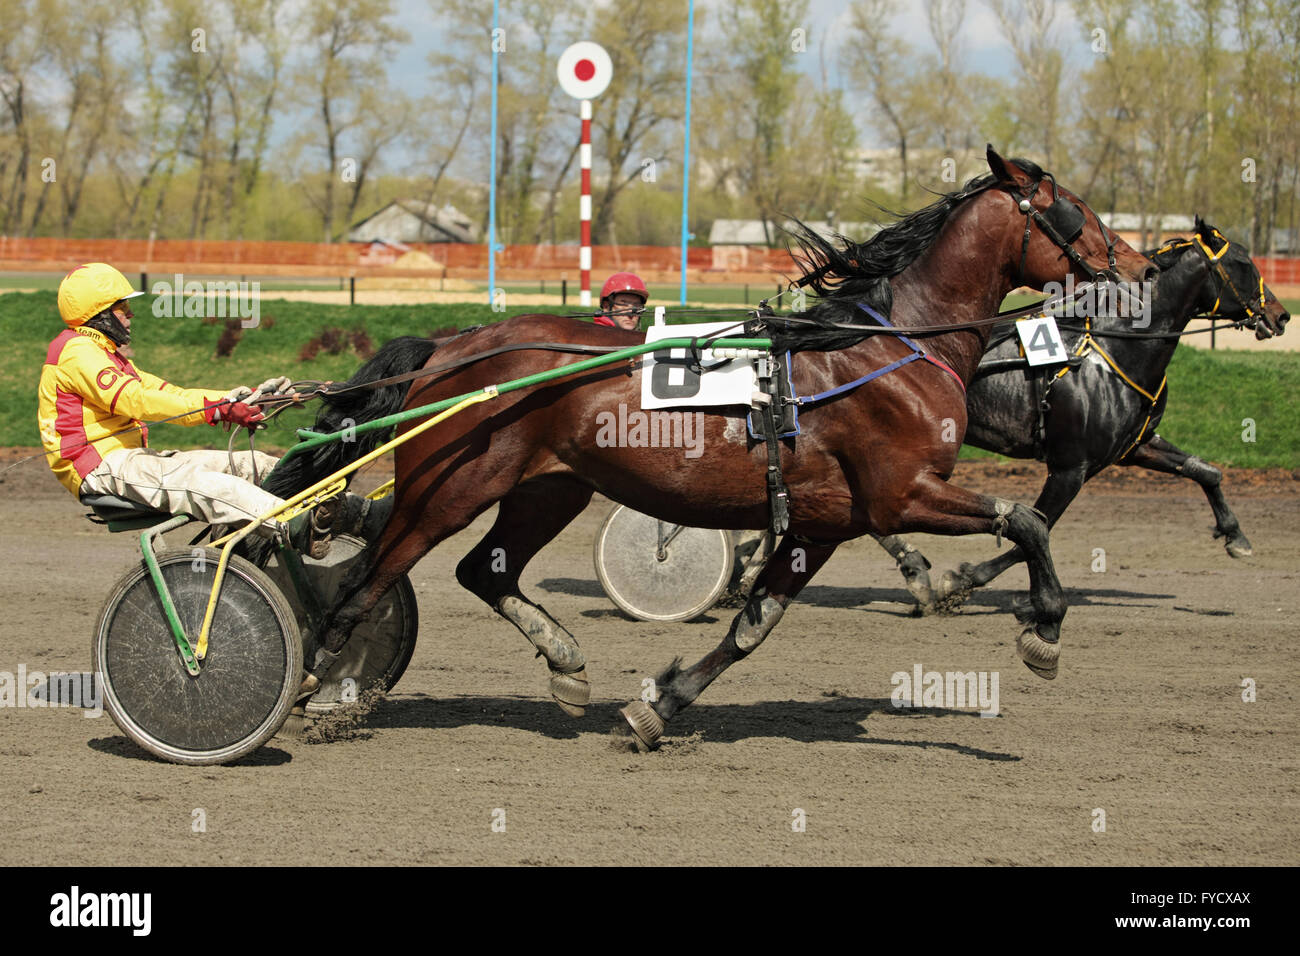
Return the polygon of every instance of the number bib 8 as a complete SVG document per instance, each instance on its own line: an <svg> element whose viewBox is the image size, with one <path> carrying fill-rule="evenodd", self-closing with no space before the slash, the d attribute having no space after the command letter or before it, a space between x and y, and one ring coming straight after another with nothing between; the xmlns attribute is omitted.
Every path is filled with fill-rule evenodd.
<svg viewBox="0 0 1300 956"><path fill-rule="evenodd" d="M643 356L641 404L643 409L732 405L751 405L755 385L753 369L748 360L726 360L715 357L711 349L704 349L701 357L706 373L701 375L693 366L694 362L687 349L668 349ZM736 336L744 335L734 322L714 322L666 326L653 326L646 331L646 342L653 342L661 339L711 335L726 331Z"/></svg>

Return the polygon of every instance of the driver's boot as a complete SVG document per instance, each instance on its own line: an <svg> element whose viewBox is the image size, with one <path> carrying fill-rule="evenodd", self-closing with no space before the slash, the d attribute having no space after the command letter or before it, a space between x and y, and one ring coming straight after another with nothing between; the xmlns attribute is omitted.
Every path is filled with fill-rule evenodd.
<svg viewBox="0 0 1300 956"><path fill-rule="evenodd" d="M332 505L330 532L331 537L345 534L360 537L369 544L376 540L384 528L392 511L394 499L391 495L381 499L373 500L349 492L332 499L321 506Z"/></svg>

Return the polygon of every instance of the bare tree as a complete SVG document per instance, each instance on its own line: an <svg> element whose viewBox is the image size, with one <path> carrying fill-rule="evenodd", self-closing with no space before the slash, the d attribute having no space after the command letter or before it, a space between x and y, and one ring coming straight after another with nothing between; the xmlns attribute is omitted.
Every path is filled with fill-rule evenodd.
<svg viewBox="0 0 1300 956"><path fill-rule="evenodd" d="M4 105L3 124L0 128L0 200L3 205L3 216L0 220L0 233L24 234L29 172L33 156L34 120L30 88L48 58L51 11L43 0L0 0L0 21L4 26L0 31L0 98Z"/></svg>
<svg viewBox="0 0 1300 956"><path fill-rule="evenodd" d="M791 211L791 190L804 171L797 168L800 130L795 129L800 76L794 64L793 30L807 31L807 0L786 5L778 0L732 0L720 13L724 42L713 51L713 62L705 62L709 79L701 120L702 157L714 170L719 182L737 189L763 223L769 245L777 239L768 226L781 214Z"/></svg>
<svg viewBox="0 0 1300 956"><path fill-rule="evenodd" d="M319 123L316 144L325 157L320 193L314 193L304 182L303 189L321 216L323 241L330 242L335 238L338 209L338 183L351 180L354 187L359 167L358 157L343 155L344 136L364 125L366 134L372 136L387 118L390 124L398 122L396 115L364 93L382 80L386 58L408 36L389 21L395 12L392 0L323 0L306 8L298 28L312 54L296 73L300 99L312 107ZM344 170L342 161L345 157L351 161ZM354 198L359 187L351 189Z"/></svg>
<svg viewBox="0 0 1300 956"><path fill-rule="evenodd" d="M1054 27L1057 9L1056 0L987 0L1001 27L1014 56L1020 77L1014 102L1024 143L1041 152L1044 165L1055 170L1058 161L1064 158L1058 151L1062 82L1064 66L1060 42Z"/></svg>
<svg viewBox="0 0 1300 956"><path fill-rule="evenodd" d="M443 75L461 76L457 85L463 92L471 87L463 77L474 74L473 90L482 90L483 106L489 91L493 43L499 44L498 120L497 125L497 237L507 244L537 239L553 224L557 192L573 154L578 135L572 124L575 104L560 92L555 78L556 63L563 48L579 38L581 18L574 5L566 0L502 0L499 36L492 37L491 6L472 0L430 0L431 6L449 33L438 66ZM486 168L490 143L485 121L476 131L471 158ZM484 204L482 224L486 234L488 210ZM485 108L476 113L481 120L488 114ZM549 196L545 204L538 201L544 191Z"/></svg>
<svg viewBox="0 0 1300 956"><path fill-rule="evenodd" d="M489 79L479 67L443 49L429 53L428 61L433 70L433 86L439 92L425 97L412 107L420 113L420 122L413 127L417 135L416 149L418 153L432 167L433 173L425 176L426 184L423 199L427 205L436 204L445 178L460 154L473 120L482 114L482 95Z"/></svg>
<svg viewBox="0 0 1300 956"><path fill-rule="evenodd" d="M268 147L275 106L279 98L289 39L285 29L282 0L222 0L227 9L227 25L217 66L217 82L225 98L227 130L226 168L222 186L223 203L231 220L226 228L242 238L246 212L245 201L253 192L260 178Z"/></svg>
<svg viewBox="0 0 1300 956"><path fill-rule="evenodd" d="M682 109L687 4L682 0L617 0L596 10L593 36L610 54L614 77L595 109L596 142L593 147L605 162L605 184L596 199L592 231L596 242L609 241L619 195L644 174L646 160L656 166L666 158L665 142L652 143L653 135L667 124L681 119Z"/></svg>
<svg viewBox="0 0 1300 956"><path fill-rule="evenodd" d="M856 0L850 8L849 37L843 48L843 66L852 89L868 96L871 113L899 156L899 194L901 203L906 204L910 179L909 151L922 130L922 119L913 102L912 92L915 88L915 78L908 69L913 57L911 46L890 31L888 23L897 11L896 0Z"/></svg>
<svg viewBox="0 0 1300 956"><path fill-rule="evenodd" d="M963 79L960 37L966 11L966 0L924 0L929 32L937 53L926 69L933 93L930 98L933 118L932 140L946 155L970 147L972 142L970 117L973 112Z"/></svg>

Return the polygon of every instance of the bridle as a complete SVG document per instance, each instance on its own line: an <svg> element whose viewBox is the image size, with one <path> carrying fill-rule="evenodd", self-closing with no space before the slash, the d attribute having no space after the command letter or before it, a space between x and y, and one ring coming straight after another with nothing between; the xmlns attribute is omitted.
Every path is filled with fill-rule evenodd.
<svg viewBox="0 0 1300 956"><path fill-rule="evenodd" d="M1232 298L1245 314L1244 318L1228 319L1236 329L1244 328L1255 331L1260 321L1266 319L1266 299L1263 275L1259 276L1259 294L1257 302L1241 293L1231 279L1223 262L1231 241L1211 225L1211 233L1223 243L1216 254L1197 232L1191 239L1173 240L1158 249L1156 253L1191 247L1204 257L1211 269L1218 277L1221 283L1213 306L1205 316L1228 318L1220 315L1219 309L1223 299L1223 286L1227 288Z"/></svg>
<svg viewBox="0 0 1300 956"><path fill-rule="evenodd" d="M1116 266L1115 246L1118 237L1106 228L1094 210L1093 215L1107 243L1108 268L1104 270L1096 270L1086 262L1073 245L1081 236L1087 219L1083 211L1076 203L1060 195L1059 188L1053 174L1046 173L1022 192L1008 187L1010 193L1018 199L1017 208L1027 218L1022 241L1022 251L1017 277L1017 286L1024 286L1024 273L1033 224L1037 224L1042 232L1059 248L1064 256L1091 281L1103 280L1120 281ZM1044 178L1051 182L1053 201L1046 211L1041 212L1032 205L1032 198L1039 189Z"/></svg>

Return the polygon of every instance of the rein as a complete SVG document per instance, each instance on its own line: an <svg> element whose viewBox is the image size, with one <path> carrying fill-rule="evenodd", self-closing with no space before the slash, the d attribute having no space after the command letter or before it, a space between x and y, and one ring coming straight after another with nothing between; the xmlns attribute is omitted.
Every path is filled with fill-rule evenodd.
<svg viewBox="0 0 1300 956"><path fill-rule="evenodd" d="M338 395L399 384L458 369L510 351L537 350L596 355L618 351L622 346L590 346L556 342L528 342L503 346L438 365L351 386L331 387L331 383L303 382L314 387L293 397L268 397L254 404L269 408L267 418L309 398ZM912 346L918 358L934 361L909 340L909 336L939 335L964 330L977 330L1031 315L1047 315L1065 300L1044 300L1001 312L989 318L955 324L899 328L887 324L825 323L799 317L763 315L769 300L762 300L758 309L744 311L755 320L778 318L783 322L866 333L892 335ZM1072 245L1082 230L1083 213L1077 206L1058 194L1054 177L1047 173L1053 184L1054 201L1045 214L1033 208L1028 199L1041 186L1041 179L1019 200L1018 207L1027 218L1020 269L1022 277L1031 225L1034 221L1074 265L1094 279L1104 274L1086 264ZM1231 321L1236 328L1253 327L1259 320L1264 303L1264 282L1260 277L1259 309L1235 287L1222 262L1230 243L1217 229L1213 233L1224 242L1216 254L1199 236L1186 240L1174 240L1159 248L1158 252L1192 246L1205 258L1249 318ZM1083 333L1080 348L1090 343L1124 381L1155 404L1164 387L1163 381L1154 396L1134 384L1095 340L1101 337L1136 339L1171 339L1214 331L1213 327L1175 332L1146 332L1094 329L1087 318L1083 327L1057 323L1061 331ZM196 409L166 418L128 427L75 446L81 448L112 437L185 418L200 410ZM783 292L805 287L830 274L830 266L822 266L787 284ZM1109 266L1113 270L1115 236L1096 218L1107 240ZM41 452L21 459L0 470L0 475L25 462L59 452ZM1222 300L1221 291L1210 311L1201 317L1215 318ZM717 315L717 310L671 310L676 314L706 312ZM725 336L725 332L699 339L703 348L710 339ZM1088 289L1086 284L1076 291L1076 298Z"/></svg>
<svg viewBox="0 0 1300 956"><path fill-rule="evenodd" d="M551 342L530 342L503 346L456 360L375 381L334 388L327 383L303 382L315 387L297 394L297 398L269 397L256 403L261 407L269 407L268 417L311 398L338 395L353 391L368 390L415 380L466 366L509 351L538 350L597 355L620 350L621 346L590 346ZM823 323L794 316L778 317L784 322L875 334L887 334L903 339L913 336L935 335L956 331L981 329L1023 316L1042 313L1042 301L1002 312L990 318L951 325L938 325L902 328L891 326L851 323ZM1095 338L1100 337L1147 339L1167 339L1214 331L1210 328L1163 333L1151 333L1104 330L1057 324L1063 332L1087 332ZM127 427L93 440L87 440L68 450L74 450L123 434L189 417L201 408L170 417ZM41 452L22 458L0 470L0 475L28 461L60 452ZM703 348L711 338L725 337L725 332L700 339ZM755 318L769 318L751 310L745 313Z"/></svg>
<svg viewBox="0 0 1300 956"><path fill-rule="evenodd" d="M309 392L310 396L335 396L361 390L370 390L411 381L467 366L507 352L523 350L539 350L581 354L599 355L621 350L625 346L588 346L569 343L549 342L527 342L503 346L430 367L423 368L373 381L335 388L322 386Z"/></svg>

